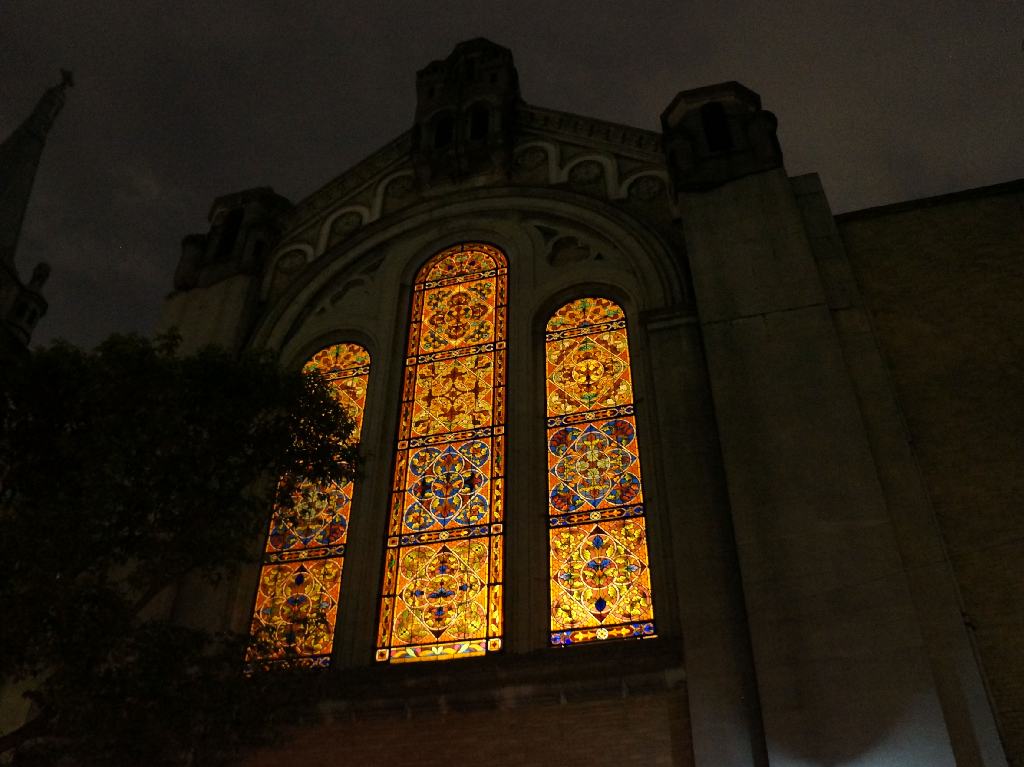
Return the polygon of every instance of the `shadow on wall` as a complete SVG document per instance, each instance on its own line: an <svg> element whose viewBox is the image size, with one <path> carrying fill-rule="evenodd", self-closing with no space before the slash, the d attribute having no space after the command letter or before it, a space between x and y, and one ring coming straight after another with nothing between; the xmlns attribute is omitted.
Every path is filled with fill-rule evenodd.
<svg viewBox="0 0 1024 767"><path fill-rule="evenodd" d="M789 738L771 739L772 731L784 728L788 714L774 715L770 712L765 715L769 738L767 746L772 766L801 767L957 767L946 735L936 738L935 722L943 720L934 697L927 690L910 700L886 694L890 691L882 685L870 700L848 701L851 705L831 722L826 735L806 731L806 725L796 722L800 712L793 712L793 726L786 728L796 736ZM875 731L864 727L865 721L891 722L887 729ZM871 710L871 716L859 721L854 710L862 707ZM837 658L836 665L841 666L842 660Z"/></svg>

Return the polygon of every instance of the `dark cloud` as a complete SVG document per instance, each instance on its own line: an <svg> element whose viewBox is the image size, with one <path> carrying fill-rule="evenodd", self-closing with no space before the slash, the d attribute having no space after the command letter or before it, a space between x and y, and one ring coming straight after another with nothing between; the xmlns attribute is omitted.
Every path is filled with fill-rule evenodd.
<svg viewBox="0 0 1024 767"><path fill-rule="evenodd" d="M47 147L20 249L20 269L45 259L55 266L48 291L52 309L39 328L37 341L59 336L90 345L113 330L150 330L170 281L183 234L202 230L213 197L250 186L270 185L293 200L302 198L408 126L414 106L413 73L432 59L442 58L462 39L483 35L513 49L527 102L655 129L661 110L678 90L734 78L755 89L778 116L789 173L819 172L837 212L1024 177L1019 143L1024 116L1024 7L1019 0L913 0L846 3L721 1L715 2L505 2L265 3L47 2L43 0L8 0L0 8L0 136L10 132L64 65L73 68L78 80Z"/></svg>

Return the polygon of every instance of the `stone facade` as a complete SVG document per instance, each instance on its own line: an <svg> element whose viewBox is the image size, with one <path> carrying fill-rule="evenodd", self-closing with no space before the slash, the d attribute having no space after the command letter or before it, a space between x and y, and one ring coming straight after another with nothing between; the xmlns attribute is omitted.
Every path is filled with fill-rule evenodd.
<svg viewBox="0 0 1024 767"><path fill-rule="evenodd" d="M946 207L833 218L817 176L788 177L771 116L754 93L735 82L683 92L665 110L660 134L527 105L509 51L476 39L419 72L413 128L294 206L264 188L222 197L214 203L209 234L189 236L161 326L179 328L188 350L206 343L271 349L293 367L330 342L357 341L373 358L361 443L366 463L353 502L332 674L338 691L322 722L251 763L350 758L356 763L562 764L578 746L588 764L741 765L1007 765L1006 754L1022 759L1019 636L1020 577L1013 568L1018 429L1000 419L1003 385L1020 389L1011 323L1020 319L1020 193ZM494 657L400 666L374 663L374 639L411 282L430 255L466 240L492 243L509 258L505 649ZM648 513L658 638L566 648L548 647L548 560L545 492L543 326L551 312L570 298L597 294L616 300L627 312ZM214 593L185 584L173 609L182 621L245 630L258 574L254 568ZM972 350L972 330L951 320L948 307L998 344L988 354ZM1000 304L986 310L990 266L1018 281L995 284ZM952 272L973 283L974 303L943 278ZM1000 403L973 410L962 383ZM959 465L958 434L967 434L970 467ZM969 357L983 366L961 372Z"/></svg>

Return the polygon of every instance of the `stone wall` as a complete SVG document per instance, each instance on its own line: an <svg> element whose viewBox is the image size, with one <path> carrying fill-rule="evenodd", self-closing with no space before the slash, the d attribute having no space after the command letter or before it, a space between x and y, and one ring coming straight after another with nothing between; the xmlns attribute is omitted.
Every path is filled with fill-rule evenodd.
<svg viewBox="0 0 1024 767"><path fill-rule="evenodd" d="M1024 181L840 216L837 223L893 381L921 471L961 592L965 615L984 668L1010 764L1024 764L1024 656L1020 651L1024 627L1024 515L1020 509L1024 488L1024 348L1020 333L1024 322Z"/></svg>

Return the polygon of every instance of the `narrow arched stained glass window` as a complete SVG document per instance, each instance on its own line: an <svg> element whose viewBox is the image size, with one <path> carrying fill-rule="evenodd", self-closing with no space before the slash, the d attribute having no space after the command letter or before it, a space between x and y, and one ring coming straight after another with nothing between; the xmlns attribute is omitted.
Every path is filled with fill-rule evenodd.
<svg viewBox="0 0 1024 767"><path fill-rule="evenodd" d="M247 660L250 667L296 666L311 667L328 665L332 648L354 482L349 481L324 487L305 483L297 488L294 506L287 513L278 508L273 513L266 542L252 622ZM306 363L304 371L317 370L327 379L332 392L355 423L350 439L357 442L362 423L370 363L369 354L361 345L342 343L323 348Z"/></svg>
<svg viewBox="0 0 1024 767"><path fill-rule="evenodd" d="M394 662L437 660L477 656L500 649L502 633L502 545L505 385L506 259L496 247L469 242L438 253L419 271L413 289L383 578L376 660Z"/></svg>
<svg viewBox="0 0 1024 767"><path fill-rule="evenodd" d="M586 297L564 304L547 322L545 343L546 371L551 643L559 646L610 639L655 636L642 485L633 398L627 330L623 310L607 298Z"/></svg>

